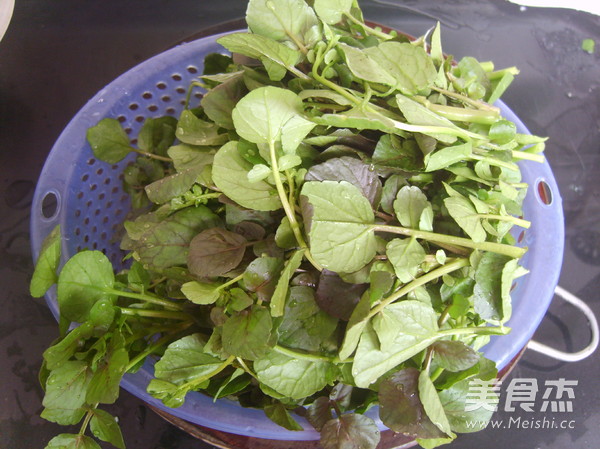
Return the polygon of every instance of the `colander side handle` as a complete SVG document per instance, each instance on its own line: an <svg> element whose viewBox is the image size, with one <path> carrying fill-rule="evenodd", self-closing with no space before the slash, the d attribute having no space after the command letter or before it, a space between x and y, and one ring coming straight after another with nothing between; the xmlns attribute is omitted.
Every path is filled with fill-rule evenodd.
<svg viewBox="0 0 600 449"><path fill-rule="evenodd" d="M547 345L538 342L534 340L529 341L527 348L545 355L551 358L567 362L574 362L582 360L590 356L597 349L599 342L599 329L598 322L594 313L588 305L581 299L557 285L555 290L555 294L571 304L582 312L589 322L591 333L591 341L585 348L579 351L571 353L558 350Z"/></svg>

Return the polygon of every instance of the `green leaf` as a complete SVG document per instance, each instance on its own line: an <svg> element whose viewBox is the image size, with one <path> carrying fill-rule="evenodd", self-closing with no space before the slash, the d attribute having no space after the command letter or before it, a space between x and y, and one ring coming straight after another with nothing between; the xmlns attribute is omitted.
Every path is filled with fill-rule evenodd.
<svg viewBox="0 0 600 449"><path fill-rule="evenodd" d="M146 118L142 127L138 135L138 140L137 144L140 149L149 153L165 156L169 147L172 145L175 139L175 132L177 125L177 119L169 116L165 116L157 118Z"/></svg>
<svg viewBox="0 0 600 449"><path fill-rule="evenodd" d="M243 369L238 368L222 383L215 395L215 400L220 398L229 396L239 392L246 388L250 383L252 378L248 375L247 375Z"/></svg>
<svg viewBox="0 0 600 449"><path fill-rule="evenodd" d="M344 15L349 15L353 4L353 0L315 0L313 7L319 18L325 23L330 25L334 25L340 22Z"/></svg>
<svg viewBox="0 0 600 449"><path fill-rule="evenodd" d="M369 202L356 187L345 181L335 182L331 180L321 182L306 182L302 188L301 195L305 196L312 207L312 217L305 216L305 220L310 219L310 242L311 252L316 261L331 271L348 273L359 270L372 260L376 253L376 241L373 229L374 215Z"/></svg>
<svg viewBox="0 0 600 449"><path fill-rule="evenodd" d="M438 21L432 33L431 38L431 44L430 55L433 62L439 66L443 63L445 59L442 48L441 37L441 31L440 22Z"/></svg>
<svg viewBox="0 0 600 449"><path fill-rule="evenodd" d="M222 145L229 140L227 133L219 134L219 125L202 120L195 116L191 110L184 110L180 115L176 131L176 136L181 142L192 145L206 146L215 145Z"/></svg>
<svg viewBox="0 0 600 449"><path fill-rule="evenodd" d="M187 264L189 269L192 274L200 278L220 276L230 271L239 265L244 255L248 242L242 235L235 233L219 227L216 227L202 231L191 240L187 260Z"/></svg>
<svg viewBox="0 0 600 449"><path fill-rule="evenodd" d="M60 408L62 409L54 408L44 408L40 414L40 417L48 421L56 423L60 425L74 425L79 423L82 419L86 413L86 408L82 408L72 409Z"/></svg>
<svg viewBox="0 0 600 449"><path fill-rule="evenodd" d="M129 355L127 350L123 347L125 343L122 338L116 338L113 336L109 343L109 348L105 355L100 359L89 384L86 399L87 403L92 404L101 403L110 404L115 402L119 395L120 387L120 383L129 363Z"/></svg>
<svg viewBox="0 0 600 449"><path fill-rule="evenodd" d="M431 421L425 412L424 408L418 393L419 376L420 372L415 368L409 367L396 372L381 382L378 395L380 407L380 417L383 423L393 431L420 438L439 438L445 435Z"/></svg>
<svg viewBox="0 0 600 449"><path fill-rule="evenodd" d="M57 297L61 315L71 321L83 322L88 318L90 310L97 301L104 299L113 301L116 297L112 290L114 283L113 266L107 257L100 251L83 251L70 258L62 269L58 280Z"/></svg>
<svg viewBox="0 0 600 449"><path fill-rule="evenodd" d="M512 285L512 276L509 276L517 262L513 262L505 273L504 268L510 261L515 260L509 257L490 252L484 252L475 270L475 285L473 291L473 299L475 311L485 320L501 320L505 319L503 307L506 304L510 304L510 289ZM505 278L503 287L503 274ZM510 314L510 309L506 311Z"/></svg>
<svg viewBox="0 0 600 449"><path fill-rule="evenodd" d="M246 289L253 292L256 292L259 298L266 301L270 300L274 292L280 275L283 268L283 260L275 257L259 257L250 263L246 269L243 276L243 281Z"/></svg>
<svg viewBox="0 0 600 449"><path fill-rule="evenodd" d="M273 325L270 313L266 308L257 305L248 310L244 310L228 318L223 327L222 336L223 348L228 353L247 360L254 360L259 359L265 355L270 349L272 345L271 341L271 334Z"/></svg>
<svg viewBox="0 0 600 449"><path fill-rule="evenodd" d="M473 366L479 362L479 355L471 348L462 342L458 341L452 341L444 340L433 343L434 356L437 363L446 370L453 372L463 371Z"/></svg>
<svg viewBox="0 0 600 449"><path fill-rule="evenodd" d="M419 229L421 218L425 210L432 207L424 193L417 186L403 186L398 192L393 205L394 210L398 219L403 226L414 229Z"/></svg>
<svg viewBox="0 0 600 449"><path fill-rule="evenodd" d="M429 418L444 434L448 436L452 435L452 431L441 402L437 391L427 371L422 371L419 376L418 383L419 397L426 413Z"/></svg>
<svg viewBox="0 0 600 449"><path fill-rule="evenodd" d="M397 136L390 134L384 134L379 140L373 153L372 162L380 166L402 169L408 171L419 170L422 166L422 156L419 148L415 141L411 140L404 140Z"/></svg>
<svg viewBox="0 0 600 449"><path fill-rule="evenodd" d="M315 123L306 119L299 115L297 115L290 118L283 126L281 136L282 148L285 154L291 154L295 153L298 147L304 139L316 125Z"/></svg>
<svg viewBox="0 0 600 449"><path fill-rule="evenodd" d="M451 427L453 431L463 433L469 433L482 430L486 427L494 412L486 407L477 407L473 410L467 411L467 400L470 390L469 386L470 380L465 379L440 392L439 395L440 400ZM498 404L499 397L489 387L486 397L486 404L492 407Z"/></svg>
<svg viewBox="0 0 600 449"><path fill-rule="evenodd" d="M119 449L125 449L125 445L121 431L115 417L114 417L104 410L95 409L92 417L90 421L90 430L95 437L111 444Z"/></svg>
<svg viewBox="0 0 600 449"><path fill-rule="evenodd" d="M394 80L393 83L384 83L396 88L406 95L414 95L431 86L437 75L435 68L431 59L422 47L413 45L409 43L389 42L383 42L376 46L367 48L364 51L381 69L385 73Z"/></svg>
<svg viewBox="0 0 600 449"><path fill-rule="evenodd" d="M195 168L199 166L205 167L207 165L212 163L214 157L212 153L214 148L194 146L182 143L182 144L175 145L170 147L167 152L168 156L173 160L173 164L177 172L183 172L186 170Z"/></svg>
<svg viewBox="0 0 600 449"><path fill-rule="evenodd" d="M62 339L44 351L43 356L46 363L46 369L53 370L61 366L82 346L87 339L91 337L94 331L94 326L89 322L85 322L71 331Z"/></svg>
<svg viewBox="0 0 600 449"><path fill-rule="evenodd" d="M112 118L104 118L96 125L88 129L86 133L87 140L96 158L111 164L116 164L126 157L133 149L130 144L129 138L117 120Z"/></svg>
<svg viewBox="0 0 600 449"><path fill-rule="evenodd" d="M182 385L211 373L222 364L222 360L205 353L204 350L205 342L204 337L200 334L193 334L182 338L170 344L162 357L155 365L155 374L156 378L162 381L166 381L178 386Z"/></svg>
<svg viewBox="0 0 600 449"><path fill-rule="evenodd" d="M264 181L252 182L248 181L248 172L252 169L253 165L244 159L240 154L238 150L238 142L232 141L221 147L214 159L212 176L217 187L228 197L240 205L247 208L262 211L269 211L281 208L281 202L275 188L271 185Z"/></svg>
<svg viewBox="0 0 600 449"><path fill-rule="evenodd" d="M503 119L501 119L493 123L490 128L488 135L491 140L499 145L503 145L508 143L514 140L517 131L516 126L513 122Z"/></svg>
<svg viewBox="0 0 600 449"><path fill-rule="evenodd" d="M422 263L424 262L426 254L424 249L415 238L403 239L398 238L390 241L386 247L386 252L388 259L393 265L396 275L401 282L406 283L412 281L416 276Z"/></svg>
<svg viewBox="0 0 600 449"><path fill-rule="evenodd" d="M345 156L343 157L330 159L323 163L311 167L308 171L305 177L305 181L346 181L358 188L369 201L374 209L376 209L381 199L382 191L382 185L378 175L369 165L353 157Z"/></svg>
<svg viewBox="0 0 600 449"><path fill-rule="evenodd" d="M459 162L463 161L471 156L472 150L472 144L468 142L463 144L446 147L428 154L425 158L425 171L430 172L442 169Z"/></svg>
<svg viewBox="0 0 600 449"><path fill-rule="evenodd" d="M503 322L507 321L512 316L511 290L513 286L513 282L518 278L528 273L528 270L518 265L518 259L514 259L507 262L502 270L501 283L502 313L502 318Z"/></svg>
<svg viewBox="0 0 600 449"><path fill-rule="evenodd" d="M195 281L185 283L181 286L181 290L187 299L196 304L201 304L205 305L214 303L219 299L221 291L217 288L222 284L214 283L207 283Z"/></svg>
<svg viewBox="0 0 600 449"><path fill-rule="evenodd" d="M279 157L279 171L283 171L291 169L301 164L302 164L302 159L298 156L294 154L287 154Z"/></svg>
<svg viewBox="0 0 600 449"><path fill-rule="evenodd" d="M271 86L266 86L252 91L240 100L233 111L232 116L236 131L243 138L253 143L262 144L273 143L281 140L282 129L289 120L302 112L302 103L300 99L294 92L284 89Z"/></svg>
<svg viewBox="0 0 600 449"><path fill-rule="evenodd" d="M376 449L381 437L379 429L372 419L364 415L351 413L349 414L344 414L327 422L322 428L320 442L324 449Z"/></svg>
<svg viewBox="0 0 600 449"><path fill-rule="evenodd" d="M248 180L250 183L254 183L262 181L272 175L272 171L270 167L266 165L262 164L254 165L247 175Z"/></svg>
<svg viewBox="0 0 600 449"><path fill-rule="evenodd" d="M583 39L581 45L581 49L589 54L593 54L595 50L595 42L594 40L590 38L585 38L587 39Z"/></svg>
<svg viewBox="0 0 600 449"><path fill-rule="evenodd" d="M201 105L206 115L214 122L221 127L227 129L235 129L231 115L237 103L248 91L243 80L243 72L240 72L208 91L203 97L201 101Z"/></svg>
<svg viewBox="0 0 600 449"><path fill-rule="evenodd" d="M197 206L183 209L174 213L163 219L157 219L157 224L151 223L156 218L142 216L132 223L134 232L133 234L128 231L132 229L131 222L125 224L130 236L134 240L132 247L140 262L156 269L162 269L185 264L187 260L189 245L193 237L202 231L220 225L220 220L211 210L204 206Z"/></svg>
<svg viewBox="0 0 600 449"><path fill-rule="evenodd" d="M339 352L339 357L342 361L348 358L355 350L360 340L362 333L369 321L368 318L371 308L371 303L369 295L363 295L353 311L346 328L346 331L342 345Z"/></svg>
<svg viewBox="0 0 600 449"><path fill-rule="evenodd" d="M392 332L387 332L391 328L387 326L378 326L373 323L368 323L363 332L355 355L352 372L357 386L363 388L367 387L388 371L426 348L437 339L437 315L431 306L415 300L405 300L388 306L380 313L386 315L386 320L395 320L397 323ZM385 351L380 345L381 340L387 342ZM373 321L382 320L376 316ZM376 333L376 329L380 329L380 333Z"/></svg>
<svg viewBox="0 0 600 449"><path fill-rule="evenodd" d="M381 207L386 213L393 214L394 212L393 208L393 204L395 200L400 189L407 184L406 180L403 176L398 174L394 174L388 178L385 182L383 186L382 192Z"/></svg>
<svg viewBox="0 0 600 449"><path fill-rule="evenodd" d="M279 343L287 347L309 351L320 351L322 346L326 339L330 337L336 329L338 321L320 309L315 301L313 289L307 286L294 286L290 288L289 299L285 305L285 312L282 320L278 327Z"/></svg>
<svg viewBox="0 0 600 449"><path fill-rule="evenodd" d="M57 271L60 262L61 250L61 238L60 225L57 225L46 237L43 241L30 284L30 292L31 296L38 298L43 296L50 287L57 282L58 278Z"/></svg>
<svg viewBox="0 0 600 449"><path fill-rule="evenodd" d="M283 404L279 403L275 403L264 407L264 411L266 416L271 420L280 426L288 430L295 431L300 431L304 430L302 426L293 418Z"/></svg>
<svg viewBox="0 0 600 449"><path fill-rule="evenodd" d="M150 201L156 204L163 204L186 193L197 181L206 166L211 162L212 158L207 158L204 164L200 164L183 170L171 175L160 179L146 186L145 191Z"/></svg>
<svg viewBox="0 0 600 449"><path fill-rule="evenodd" d="M86 403L86 392L90 383L92 374L86 362L80 361L66 361L59 367L51 371L47 381L45 395L43 401L43 406L50 410L55 410L68 414L82 408ZM73 422L56 421L62 424L75 424L78 420Z"/></svg>
<svg viewBox="0 0 600 449"><path fill-rule="evenodd" d="M271 350L266 356L254 361L254 367L258 380L282 395L294 399L301 399L310 396L334 381L337 372L335 365L325 361L314 361L294 358Z"/></svg>
<svg viewBox="0 0 600 449"><path fill-rule="evenodd" d="M268 0L250 0L246 12L246 20L251 32L282 42L291 47L305 50L310 48L321 39L320 25L313 9L308 6L304 0L279 0L275 2Z"/></svg>
<svg viewBox="0 0 600 449"><path fill-rule="evenodd" d="M456 438L456 436L454 433L451 437L433 438L417 438L416 441L423 449L433 449L443 445L452 443Z"/></svg>
<svg viewBox="0 0 600 449"><path fill-rule="evenodd" d="M176 408L184 404L186 394L189 391L185 388L178 388L178 386L173 383L154 378L148 383L147 392L164 403L167 407Z"/></svg>
<svg viewBox="0 0 600 449"><path fill-rule="evenodd" d="M283 217L280 224L276 230L275 239L276 245L283 249L287 249L296 248L297 244L296 238L290 225L288 217Z"/></svg>
<svg viewBox="0 0 600 449"><path fill-rule="evenodd" d="M426 126L431 126L447 128L456 130L460 129L449 120L428 109L419 103L403 95L396 95L396 102L400 110L406 119L410 124ZM447 144L453 144L457 139L455 135L437 131L427 132L424 131L423 133L435 139Z"/></svg>
<svg viewBox="0 0 600 449"><path fill-rule="evenodd" d="M298 250L293 253L286 263L282 271L270 301L271 315L274 317L282 316L284 311L286 299L288 294L289 284L291 278L302 262L304 254L304 250Z"/></svg>
<svg viewBox="0 0 600 449"><path fill-rule="evenodd" d="M233 62L232 57L218 53L210 53L205 56L203 63L203 75L214 75L223 74Z"/></svg>
<svg viewBox="0 0 600 449"><path fill-rule="evenodd" d="M367 52L361 49L353 47L343 43L339 43L338 46L344 54L346 63L351 72L357 77L363 80L375 83L384 84L390 86L396 86L396 79L379 65Z"/></svg>
<svg viewBox="0 0 600 449"><path fill-rule="evenodd" d="M298 73L294 66L301 60L302 56L300 52L270 38L258 34L240 33L233 33L217 39L218 43L234 53L239 53L252 58L261 60L263 62L270 61L281 66L294 73Z"/></svg>
<svg viewBox="0 0 600 449"><path fill-rule="evenodd" d="M44 449L101 449L99 445L91 438L87 436L83 435L75 434L60 434L52 439L47 445Z"/></svg>
<svg viewBox="0 0 600 449"><path fill-rule="evenodd" d="M473 204L467 199L463 197L456 196L444 199L444 204L448 210L448 213L467 235L475 242L482 242L486 240L487 234L481 223L481 221Z"/></svg>

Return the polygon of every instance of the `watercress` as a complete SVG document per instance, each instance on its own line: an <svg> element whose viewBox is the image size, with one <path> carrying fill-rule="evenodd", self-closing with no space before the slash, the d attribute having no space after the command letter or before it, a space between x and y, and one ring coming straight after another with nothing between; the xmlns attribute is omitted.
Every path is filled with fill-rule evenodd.
<svg viewBox="0 0 600 449"><path fill-rule="evenodd" d="M100 447L86 432L121 449L126 447L115 419L98 406L116 401L122 375L139 369L147 358L157 359L148 392L170 407L180 407L189 391L236 399L241 406L262 408L266 416L290 431L301 430L295 410L320 432L324 449L375 448L380 439L379 428L364 412L376 404L383 423L393 431L405 433L427 448L453 441L457 433L472 431L464 422L490 420L490 413L463 411L469 381L493 382L496 367L479 352L490 335L503 335L511 313L510 292L514 280L527 272L517 264L526 249L514 245L511 228L530 226L519 214L527 186L521 180L517 160L542 161L543 138L521 135L493 104L515 76L517 69L496 70L469 57L456 61L442 52L439 24L428 37L415 40L365 24L356 0L249 0L247 14L249 31L226 35L217 41L234 55L208 55L204 73L189 89L203 89L203 98L195 105L189 100L179 117L147 117L134 147L116 119L108 117L89 129L86 137L96 157L112 165L134 151L138 158L123 174L123 188L132 198L132 212L123 225L122 247L129 267L116 273L103 252L83 250L61 265L61 231L58 227L44 241L31 283L31 294L39 298L55 283L60 315L60 336L45 352L40 378L45 391L43 418L64 425L82 424L78 434L59 434L46 448Z"/></svg>

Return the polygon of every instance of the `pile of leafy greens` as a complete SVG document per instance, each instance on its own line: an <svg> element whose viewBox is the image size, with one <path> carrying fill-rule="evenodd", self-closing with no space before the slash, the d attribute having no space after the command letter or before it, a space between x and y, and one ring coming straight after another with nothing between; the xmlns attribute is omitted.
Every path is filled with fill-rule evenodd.
<svg viewBox="0 0 600 449"><path fill-rule="evenodd" d="M129 268L117 273L101 251L82 251L70 258L59 271L61 238L59 228L45 240L31 284L31 294L39 298L55 283L60 315L60 337L44 352L40 380L45 389L43 418L66 426L82 423L80 433L55 436L46 448L99 448L86 431L118 448L126 447L115 419L97 406L116 401L122 376L139 369L147 358L157 359L148 392L170 407L179 407L190 391L237 400L241 406L261 408L270 419L288 430L302 430L294 416L302 415L319 431L324 449L374 448L381 437L377 424L364 412L377 405L382 422L390 429L414 437L426 449L452 441L458 432L479 431L491 417L487 407L465 411L469 382L494 383L498 371L479 351L492 336L509 332L503 324L511 315L510 292L514 279L526 273L517 262L526 250L517 246L510 229L530 225L521 217L525 188L516 160L540 161L545 139L523 134L492 105L512 81L517 69L494 70L493 64L466 57L456 61L442 52L439 25L424 37L415 40L365 24L355 0L277 0L250 0L246 14L249 31L227 35L218 40L233 56L213 54L205 58L205 72L189 89L204 89L200 104L188 104L177 120L172 117L146 118L134 148L117 120L106 117L88 131L88 140L96 157L112 164L137 151L137 160L126 168L122 181L133 202L121 245L129 257Z"/></svg>

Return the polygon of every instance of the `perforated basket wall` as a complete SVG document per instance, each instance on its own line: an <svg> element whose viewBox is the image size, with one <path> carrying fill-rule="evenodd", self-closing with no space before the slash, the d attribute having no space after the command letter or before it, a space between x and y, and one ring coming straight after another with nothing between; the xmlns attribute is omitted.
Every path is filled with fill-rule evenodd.
<svg viewBox="0 0 600 449"><path fill-rule="evenodd" d="M130 206L129 198L122 190L122 171L134 156L112 166L95 159L85 137L87 129L106 116L119 120L130 136L136 136L145 118L166 115L178 116L182 109L189 84L202 70L202 62L206 54L224 51L216 42L218 34L176 47L152 58L130 70L103 89L82 108L61 134L48 157L39 180L32 207L31 235L34 258L38 256L43 239L58 223L63 227L63 261L83 248L102 250L119 267L123 256L119 248L122 225ZM524 204L525 217L532 222L532 227L523 235L518 236L522 244L530 247L522 262L532 272L519 280L513 292L513 317L508 324L514 330L509 336L494 339L485 347L485 354L503 368L525 346L542 319L552 299L562 260L564 234L561 198L549 165L523 161L521 165L524 181L532 185ZM222 399L213 403L212 399L198 393L189 394L183 407L170 410L145 392L153 372L152 362L148 362L137 374L125 376L122 386L140 398L178 417L197 424L223 431L257 437L284 440L315 440L319 436L305 420L298 418L306 430L299 432L288 431L267 420L261 410L244 409L234 402ZM503 104L499 104L505 116L516 123L520 132L528 132L520 120ZM49 307L57 315L55 293L52 289L47 296ZM539 194L543 187L552 194L551 202ZM369 414L383 427L377 416L377 409L372 409Z"/></svg>

